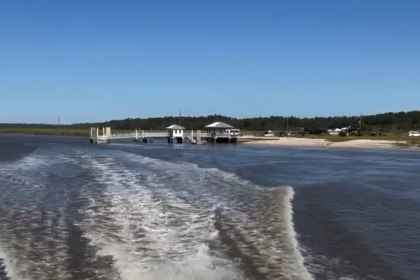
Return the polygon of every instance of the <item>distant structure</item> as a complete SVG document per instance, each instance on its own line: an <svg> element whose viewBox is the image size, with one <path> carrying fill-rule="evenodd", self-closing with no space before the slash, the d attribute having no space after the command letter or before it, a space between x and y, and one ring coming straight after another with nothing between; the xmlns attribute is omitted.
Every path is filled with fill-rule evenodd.
<svg viewBox="0 0 420 280"><path fill-rule="evenodd" d="M111 127L103 127L102 130L102 134L100 134L100 128L98 127L91 127L90 130L90 143L93 144L105 143L109 144L111 140Z"/></svg>
<svg viewBox="0 0 420 280"><path fill-rule="evenodd" d="M274 131L270 130L264 132L264 137L273 137L277 135L275 135L276 133Z"/></svg>
<svg viewBox="0 0 420 280"><path fill-rule="evenodd" d="M167 132L144 131L144 130L137 129L132 133L111 133L111 127L106 127L102 128L102 133L100 133L100 128L96 127L90 127L90 142L94 144L99 143L109 143L115 139L132 139L137 142L152 143L154 138L167 139L169 143L183 143L183 139L188 139L193 144L218 143L237 143L237 135L241 131L228 124L221 122L216 122L206 126L207 132L201 132L201 130L191 130L191 133L184 133L185 128L180 125L176 124L166 127ZM205 139L206 142L202 142L201 139Z"/></svg>
<svg viewBox="0 0 420 280"><path fill-rule="evenodd" d="M184 136L184 132L185 128L179 125L172 125L168 127L167 126L168 136L168 143L175 143L173 142L179 143L183 143Z"/></svg>
<svg viewBox="0 0 420 280"><path fill-rule="evenodd" d="M352 127L350 126L346 127L340 128L330 129L327 130L328 134L337 136L342 132L346 133L347 135L347 131Z"/></svg>
<svg viewBox="0 0 420 280"><path fill-rule="evenodd" d="M230 125L223 122L215 122L206 126L207 132L207 142L216 143L236 143L237 139L236 137L236 133L232 132L233 129L234 131L234 127Z"/></svg>

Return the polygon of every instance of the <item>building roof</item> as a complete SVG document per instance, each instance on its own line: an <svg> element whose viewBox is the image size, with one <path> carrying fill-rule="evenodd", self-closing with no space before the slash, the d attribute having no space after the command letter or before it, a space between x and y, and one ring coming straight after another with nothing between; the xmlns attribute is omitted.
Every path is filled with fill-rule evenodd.
<svg viewBox="0 0 420 280"><path fill-rule="evenodd" d="M228 124L221 122L214 122L214 123L207 125L206 128L223 128L221 129L227 128L225 129L230 128L234 128L234 127Z"/></svg>
<svg viewBox="0 0 420 280"><path fill-rule="evenodd" d="M174 124L176 125L172 125L166 128L169 130L181 130L185 129L185 128L179 125L178 125Z"/></svg>

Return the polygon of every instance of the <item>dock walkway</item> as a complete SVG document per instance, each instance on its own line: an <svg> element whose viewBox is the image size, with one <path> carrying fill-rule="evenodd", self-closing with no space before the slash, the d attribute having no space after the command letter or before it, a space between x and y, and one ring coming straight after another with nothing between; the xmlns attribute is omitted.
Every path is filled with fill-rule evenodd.
<svg viewBox="0 0 420 280"><path fill-rule="evenodd" d="M133 133L111 133L111 128L109 127L102 128L102 133L100 133L101 129L97 127L90 127L90 143L109 143L113 140L118 139L131 139L138 142L152 142L149 140L156 138L166 139L170 137L169 132L158 132L139 130L136 129ZM202 141L200 140L213 137L212 133L202 132L200 130L192 131L189 133L184 133L182 138L190 140L193 143Z"/></svg>

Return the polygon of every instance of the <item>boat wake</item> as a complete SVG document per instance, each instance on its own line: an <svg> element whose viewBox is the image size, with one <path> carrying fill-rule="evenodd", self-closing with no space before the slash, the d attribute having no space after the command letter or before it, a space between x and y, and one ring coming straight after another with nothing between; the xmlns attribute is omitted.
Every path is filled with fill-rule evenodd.
<svg viewBox="0 0 420 280"><path fill-rule="evenodd" d="M213 168L207 169L189 163L169 162L124 152L80 150L68 150L65 154L42 156L42 151L0 169L0 194L3 202L0 208L0 223L7 226L0 228L0 279L102 279L119 279L123 280L142 279L273 279L306 280L313 278L305 267L293 225L291 200L294 194L292 187L263 188L233 174Z"/></svg>
<svg viewBox="0 0 420 280"><path fill-rule="evenodd" d="M85 167L94 171L98 185L84 188L84 196L92 202L86 209L89 218L82 226L92 245L101 248L100 254L113 256L116 261L115 265L122 279L159 279L165 275L167 279L312 279L307 270L296 239L292 221L292 207L290 201L293 197L293 189L289 187L263 188L255 185L232 174L216 169L203 169L193 164L168 162L127 153L109 156L89 157L84 161Z"/></svg>

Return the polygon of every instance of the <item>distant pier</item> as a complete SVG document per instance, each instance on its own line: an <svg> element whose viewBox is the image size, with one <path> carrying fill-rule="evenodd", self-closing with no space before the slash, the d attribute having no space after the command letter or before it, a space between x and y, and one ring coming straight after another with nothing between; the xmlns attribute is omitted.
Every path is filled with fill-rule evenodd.
<svg viewBox="0 0 420 280"><path fill-rule="evenodd" d="M219 143L237 143L237 138L238 130L228 124L221 122L216 122L206 126L206 129L205 133L200 130L191 130L188 134L185 128L179 125L172 125L167 128L167 132L159 132L147 131L136 129L131 133L112 133L110 127L102 127L104 128L94 127L90 127L90 143L97 144L105 143L109 144L116 139L131 139L137 142L152 143L154 138L167 139L168 143L183 143L185 139L189 140L192 144Z"/></svg>

